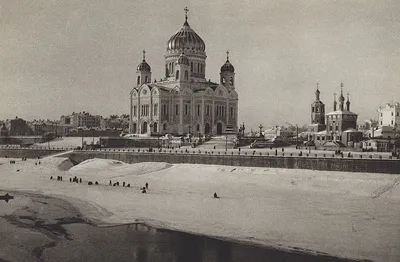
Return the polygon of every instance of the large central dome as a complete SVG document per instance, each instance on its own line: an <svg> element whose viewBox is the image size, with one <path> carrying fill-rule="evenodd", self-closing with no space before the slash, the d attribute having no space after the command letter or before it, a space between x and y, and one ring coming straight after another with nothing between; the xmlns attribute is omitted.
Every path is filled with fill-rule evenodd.
<svg viewBox="0 0 400 262"><path fill-rule="evenodd" d="M200 37L189 25L187 21L185 21L185 22L178 32L173 35L169 40L167 43L167 51L182 51L187 50L200 51L205 52L205 43Z"/></svg>

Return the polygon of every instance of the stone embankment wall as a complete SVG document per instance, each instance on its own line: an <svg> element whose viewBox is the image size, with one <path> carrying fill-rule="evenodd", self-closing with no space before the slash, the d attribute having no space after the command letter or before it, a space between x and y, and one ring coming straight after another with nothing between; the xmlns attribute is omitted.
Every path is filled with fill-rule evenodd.
<svg viewBox="0 0 400 262"><path fill-rule="evenodd" d="M0 151L0 157L5 158L5 157L12 158L20 158L24 157L29 158L34 158L47 156L63 152L66 150L62 149L37 149L17 148L1 148Z"/></svg>
<svg viewBox="0 0 400 262"><path fill-rule="evenodd" d="M285 168L294 169L306 169L336 171L361 172L400 174L400 160L396 159L380 159L358 158L344 158L338 157L334 158L324 157L298 156L278 156L231 154L216 154L212 155L208 154L186 153L175 152L169 153L128 152L112 151L75 151L67 155L74 164L77 164L88 159L97 158L119 160L127 163L150 162L184 163L197 164L222 165L236 166L259 167Z"/></svg>

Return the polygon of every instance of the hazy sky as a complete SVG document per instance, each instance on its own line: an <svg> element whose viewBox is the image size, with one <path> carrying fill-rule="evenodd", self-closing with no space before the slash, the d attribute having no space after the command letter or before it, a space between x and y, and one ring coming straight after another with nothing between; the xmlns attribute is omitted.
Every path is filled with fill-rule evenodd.
<svg viewBox="0 0 400 262"><path fill-rule="evenodd" d="M315 98L316 82L320 83L321 99L326 105L326 111L332 111L333 92L340 93L340 81L344 82L344 93L349 92L353 111L359 114L359 119L377 118L377 106L383 103L400 100L400 0L380 1L266 0L193 1L117 0L110 1L96 0L0 0L0 120L17 116L28 119L41 118L58 119L60 115L81 111L104 115L129 113L129 93L134 84L136 67L141 61L142 49L147 49L146 59L152 68L152 78L160 79L164 74L164 54L167 41L184 23L184 6L189 8L189 23L206 43L207 62L206 77L214 81L219 81L219 71L226 58L225 50L230 49L230 59L235 68L236 76L236 89L239 95L239 122L255 128L260 122L265 126L281 124L286 121L293 124L305 124L310 122L310 105Z"/></svg>

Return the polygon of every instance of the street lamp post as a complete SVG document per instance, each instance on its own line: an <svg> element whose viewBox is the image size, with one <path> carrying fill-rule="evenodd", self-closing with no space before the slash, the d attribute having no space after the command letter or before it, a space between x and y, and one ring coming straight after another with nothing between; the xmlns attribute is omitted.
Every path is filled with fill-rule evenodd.
<svg viewBox="0 0 400 262"><path fill-rule="evenodd" d="M81 129L81 150L83 150L83 145L84 141L83 136L83 129Z"/></svg>
<svg viewBox="0 0 400 262"><path fill-rule="evenodd" d="M263 127L260 123L259 127L260 131L260 137L262 137L262 131Z"/></svg>
<svg viewBox="0 0 400 262"><path fill-rule="evenodd" d="M228 135L229 134L225 133L226 138L225 151L227 151L227 145Z"/></svg>

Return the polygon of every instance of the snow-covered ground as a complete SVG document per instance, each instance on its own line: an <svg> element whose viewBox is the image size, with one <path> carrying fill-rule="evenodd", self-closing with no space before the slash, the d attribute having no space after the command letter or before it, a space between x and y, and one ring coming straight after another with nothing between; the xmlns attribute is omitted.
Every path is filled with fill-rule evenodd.
<svg viewBox="0 0 400 262"><path fill-rule="evenodd" d="M52 148L75 148L82 145L82 138L80 137L63 137L61 138L56 138L53 140L49 142L40 143L36 143L31 147L42 147L46 148L50 146ZM83 139L86 144L90 144L94 141L95 144L99 141L99 137L84 137Z"/></svg>
<svg viewBox="0 0 400 262"><path fill-rule="evenodd" d="M220 166L185 164L149 163L127 164L113 160L91 159L64 171L67 165L64 161L63 168L57 168L66 158L49 157L41 160L41 165L34 165L38 160L18 161L15 165L8 164L8 159L0 159L0 189L26 191L59 197L68 201L76 207L89 219L100 224L115 224L139 221L161 227L287 249L299 248L311 252L322 252L337 256L380 261L400 261L400 176L396 175L283 169ZM130 183L132 188L108 186L109 180ZM81 184L70 183L69 178L75 176L80 177L85 181ZM144 186L147 181L150 189L147 194L142 194L139 188ZM100 182L98 186L88 186L87 181ZM59 174L63 176L62 182L55 179ZM213 199L214 192L218 193L220 199ZM52 174L54 180L49 179Z"/></svg>

